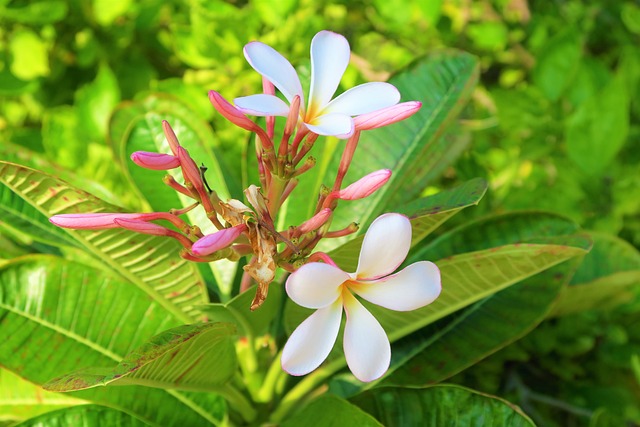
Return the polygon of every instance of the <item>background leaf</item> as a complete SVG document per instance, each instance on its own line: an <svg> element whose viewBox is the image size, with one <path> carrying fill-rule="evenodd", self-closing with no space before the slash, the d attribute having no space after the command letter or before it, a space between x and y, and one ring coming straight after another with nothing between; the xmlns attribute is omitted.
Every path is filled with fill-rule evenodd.
<svg viewBox="0 0 640 427"><path fill-rule="evenodd" d="M343 399L330 395L322 395L303 408L300 412L289 418L282 423L282 427L292 427L310 425L318 427L328 427L340 425L350 426L377 427L382 425L371 416L356 406Z"/></svg>
<svg viewBox="0 0 640 427"><path fill-rule="evenodd" d="M59 410L47 413L25 421L16 425L20 427L67 426L89 427L108 426L131 427L141 427L149 425L140 420L124 412L98 405L83 405L75 407Z"/></svg>
<svg viewBox="0 0 640 427"><path fill-rule="evenodd" d="M531 427L535 425L519 408L499 398L454 385L444 385L420 389L385 388L368 391L349 400L375 417L386 426L390 427L395 426L418 425L438 427L469 426L480 426L489 425L497 427Z"/></svg>

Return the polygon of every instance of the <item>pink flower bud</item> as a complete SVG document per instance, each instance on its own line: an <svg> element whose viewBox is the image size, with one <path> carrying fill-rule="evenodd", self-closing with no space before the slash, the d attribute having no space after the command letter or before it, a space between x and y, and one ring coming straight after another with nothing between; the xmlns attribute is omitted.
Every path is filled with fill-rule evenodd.
<svg viewBox="0 0 640 427"><path fill-rule="evenodd" d="M123 228L143 234L158 236L164 236L173 238L179 241L184 247L189 248L191 247L192 242L183 235L175 231L154 223L147 222L139 220L135 220L116 218L114 221L117 225Z"/></svg>
<svg viewBox="0 0 640 427"><path fill-rule="evenodd" d="M172 155L149 152L138 151L131 154L131 158L134 163L144 168L155 170L167 170L175 168L179 166L180 162L178 158Z"/></svg>
<svg viewBox="0 0 640 427"><path fill-rule="evenodd" d="M55 225L63 228L78 229L107 229L121 227L116 221L117 219L142 221L167 220L179 228L185 227L186 223L176 216L165 212L157 212L153 213L98 213L76 214L62 214L53 216L48 220Z"/></svg>
<svg viewBox="0 0 640 427"><path fill-rule="evenodd" d="M392 170L384 169L382 170L376 171L369 174L338 192L337 198L345 200L352 200L361 199L367 197L373 193L387 182L391 176Z"/></svg>
<svg viewBox="0 0 640 427"><path fill-rule="evenodd" d="M327 222L331 216L333 210L326 208L321 210L311 218L303 223L298 227L299 234L304 234L319 228Z"/></svg>
<svg viewBox="0 0 640 427"><path fill-rule="evenodd" d="M190 156L187 151L187 150L182 147L178 147L177 154L185 181L189 183L193 184L194 188L199 189L199 187L204 186L201 178L200 171L195 162Z"/></svg>
<svg viewBox="0 0 640 427"><path fill-rule="evenodd" d="M211 90L209 93L209 99L215 109L227 119L236 125L246 130L255 131L258 126L253 121L249 119L238 109L221 96L218 92Z"/></svg>
<svg viewBox="0 0 640 427"><path fill-rule="evenodd" d="M58 227L76 229L102 229L117 228L120 226L113 221L118 218L127 219L138 219L143 218L146 214L134 213L89 213L87 214L65 214L55 215L50 218L49 221Z"/></svg>
<svg viewBox="0 0 640 427"><path fill-rule="evenodd" d="M192 253L197 256L206 256L226 247L233 243L247 228L245 224L240 224L233 227L220 230L220 231L204 236L194 243L191 249Z"/></svg>
<svg viewBox="0 0 640 427"><path fill-rule="evenodd" d="M354 118L355 128L357 130L369 130L392 124L405 119L416 113L421 107L422 103L418 101L411 101L409 102L401 103L365 114L360 115Z"/></svg>
<svg viewBox="0 0 640 427"><path fill-rule="evenodd" d="M165 136L169 144L171 150L174 155L178 156L178 148L180 145L178 140L173 130L167 121L163 119L162 125Z"/></svg>

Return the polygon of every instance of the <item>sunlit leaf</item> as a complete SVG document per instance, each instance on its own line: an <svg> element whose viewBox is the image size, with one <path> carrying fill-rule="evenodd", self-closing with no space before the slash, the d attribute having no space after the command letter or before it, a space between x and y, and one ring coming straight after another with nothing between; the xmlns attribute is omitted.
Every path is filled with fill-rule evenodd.
<svg viewBox="0 0 640 427"><path fill-rule="evenodd" d="M47 412L65 407L77 405L85 403L85 401L62 394L49 392L44 390L40 387L23 379L11 372L5 369L0 369L0 422L10 419L11 420L19 421Z"/></svg>
<svg viewBox="0 0 640 427"><path fill-rule="evenodd" d="M237 363L232 339L235 335L235 329L230 323L204 323L177 327L163 332L130 353L114 368L90 368L54 379L44 385L45 389L53 391L72 391L107 385L139 385L151 387L198 391L215 391L233 376L237 367Z"/></svg>
<svg viewBox="0 0 640 427"><path fill-rule="evenodd" d="M107 366L119 363L123 357L151 337L180 324L180 320L171 314L160 304L126 281L90 267L48 256L23 257L0 268L0 347L0 364L35 384L42 384L53 378L84 367ZM163 426L179 423L183 425L198 425L217 424L225 414L224 401L217 395L144 388L132 386L109 389L103 387L75 392L71 396L124 410L152 425Z"/></svg>
<svg viewBox="0 0 640 427"><path fill-rule="evenodd" d="M179 254L180 246L171 239L138 234L122 229L92 230L78 230L64 229L68 234L98 260L104 262L105 266L142 289L156 301L188 324L197 313L193 306L207 302L206 290L194 264L180 258ZM119 212L119 208L110 205L49 175L21 166L0 162L0 181L29 206L21 210L34 227L44 224L51 215L66 213Z"/></svg>
<svg viewBox="0 0 640 427"><path fill-rule="evenodd" d="M17 427L71 426L78 427L94 427L107 426L130 427L142 427L150 425L133 416L119 410L97 405L84 405L60 410L47 413L30 419L16 425Z"/></svg>
<svg viewBox="0 0 640 427"><path fill-rule="evenodd" d="M377 427L382 425L374 418L358 407L352 404L347 401L332 395L323 395L313 401L298 413L281 423L282 427L313 426L317 427L348 426Z"/></svg>

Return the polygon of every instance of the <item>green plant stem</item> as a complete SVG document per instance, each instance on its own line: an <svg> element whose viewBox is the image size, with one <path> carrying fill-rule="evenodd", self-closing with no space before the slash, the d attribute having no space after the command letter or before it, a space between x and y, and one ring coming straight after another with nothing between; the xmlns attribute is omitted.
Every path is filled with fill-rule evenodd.
<svg viewBox="0 0 640 427"><path fill-rule="evenodd" d="M311 392L328 378L344 366L344 360L336 360L317 370L303 379L284 396L278 408L272 413L270 421L277 423L281 422L285 417L291 413L305 396Z"/></svg>
<svg viewBox="0 0 640 427"><path fill-rule="evenodd" d="M218 391L217 391L242 418L244 420L249 423L256 419L257 413L250 401L241 393L236 388L229 384L227 384Z"/></svg>
<svg viewBox="0 0 640 427"><path fill-rule="evenodd" d="M278 383L281 376L284 375L284 371L282 370L280 361L282 350L276 356L268 370L263 382L262 386L258 392L257 399L261 402L268 402L272 400L274 395L275 388Z"/></svg>
<svg viewBox="0 0 640 427"><path fill-rule="evenodd" d="M281 202L281 197L290 179L284 179L277 175L273 175L268 189L267 200L267 204L270 216L275 220L277 212L280 206Z"/></svg>

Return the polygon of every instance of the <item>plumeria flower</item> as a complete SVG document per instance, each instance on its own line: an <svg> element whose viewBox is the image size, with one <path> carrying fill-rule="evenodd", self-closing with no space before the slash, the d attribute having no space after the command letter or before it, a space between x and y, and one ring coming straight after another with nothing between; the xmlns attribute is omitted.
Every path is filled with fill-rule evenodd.
<svg viewBox="0 0 640 427"><path fill-rule="evenodd" d="M396 311L409 311L428 305L439 296L441 289L440 273L436 265L427 261L417 262L392 275L407 256L411 241L411 225L409 219L403 215L391 213L380 216L374 221L365 235L356 272L348 273L331 264L314 262L306 264L290 275L286 283L286 291L294 302L304 307L317 310L297 327L290 337L283 350L281 362L284 370L293 375L304 375L314 370L326 359L334 345L340 329L343 307L346 314L343 348L348 366L357 379L366 382L373 381L385 374L390 362L390 343L382 327L369 311L358 300L354 294L374 304Z"/></svg>
<svg viewBox="0 0 640 427"><path fill-rule="evenodd" d="M311 132L321 135L332 135L346 138L353 134L355 127L353 116L364 115L396 105L400 99L399 91L391 84L382 82L365 83L348 90L333 100L331 100L349 63L350 49L348 41L341 35L328 31L320 31L313 39L311 45L311 81L308 102L305 109L304 96L300 80L293 66L279 53L269 46L260 42L251 42L244 47L245 56L250 65L277 88L291 104L297 95L300 99L299 118ZM289 112L289 105L273 94L258 94L234 99L234 103L243 113L260 116L287 116Z"/></svg>

